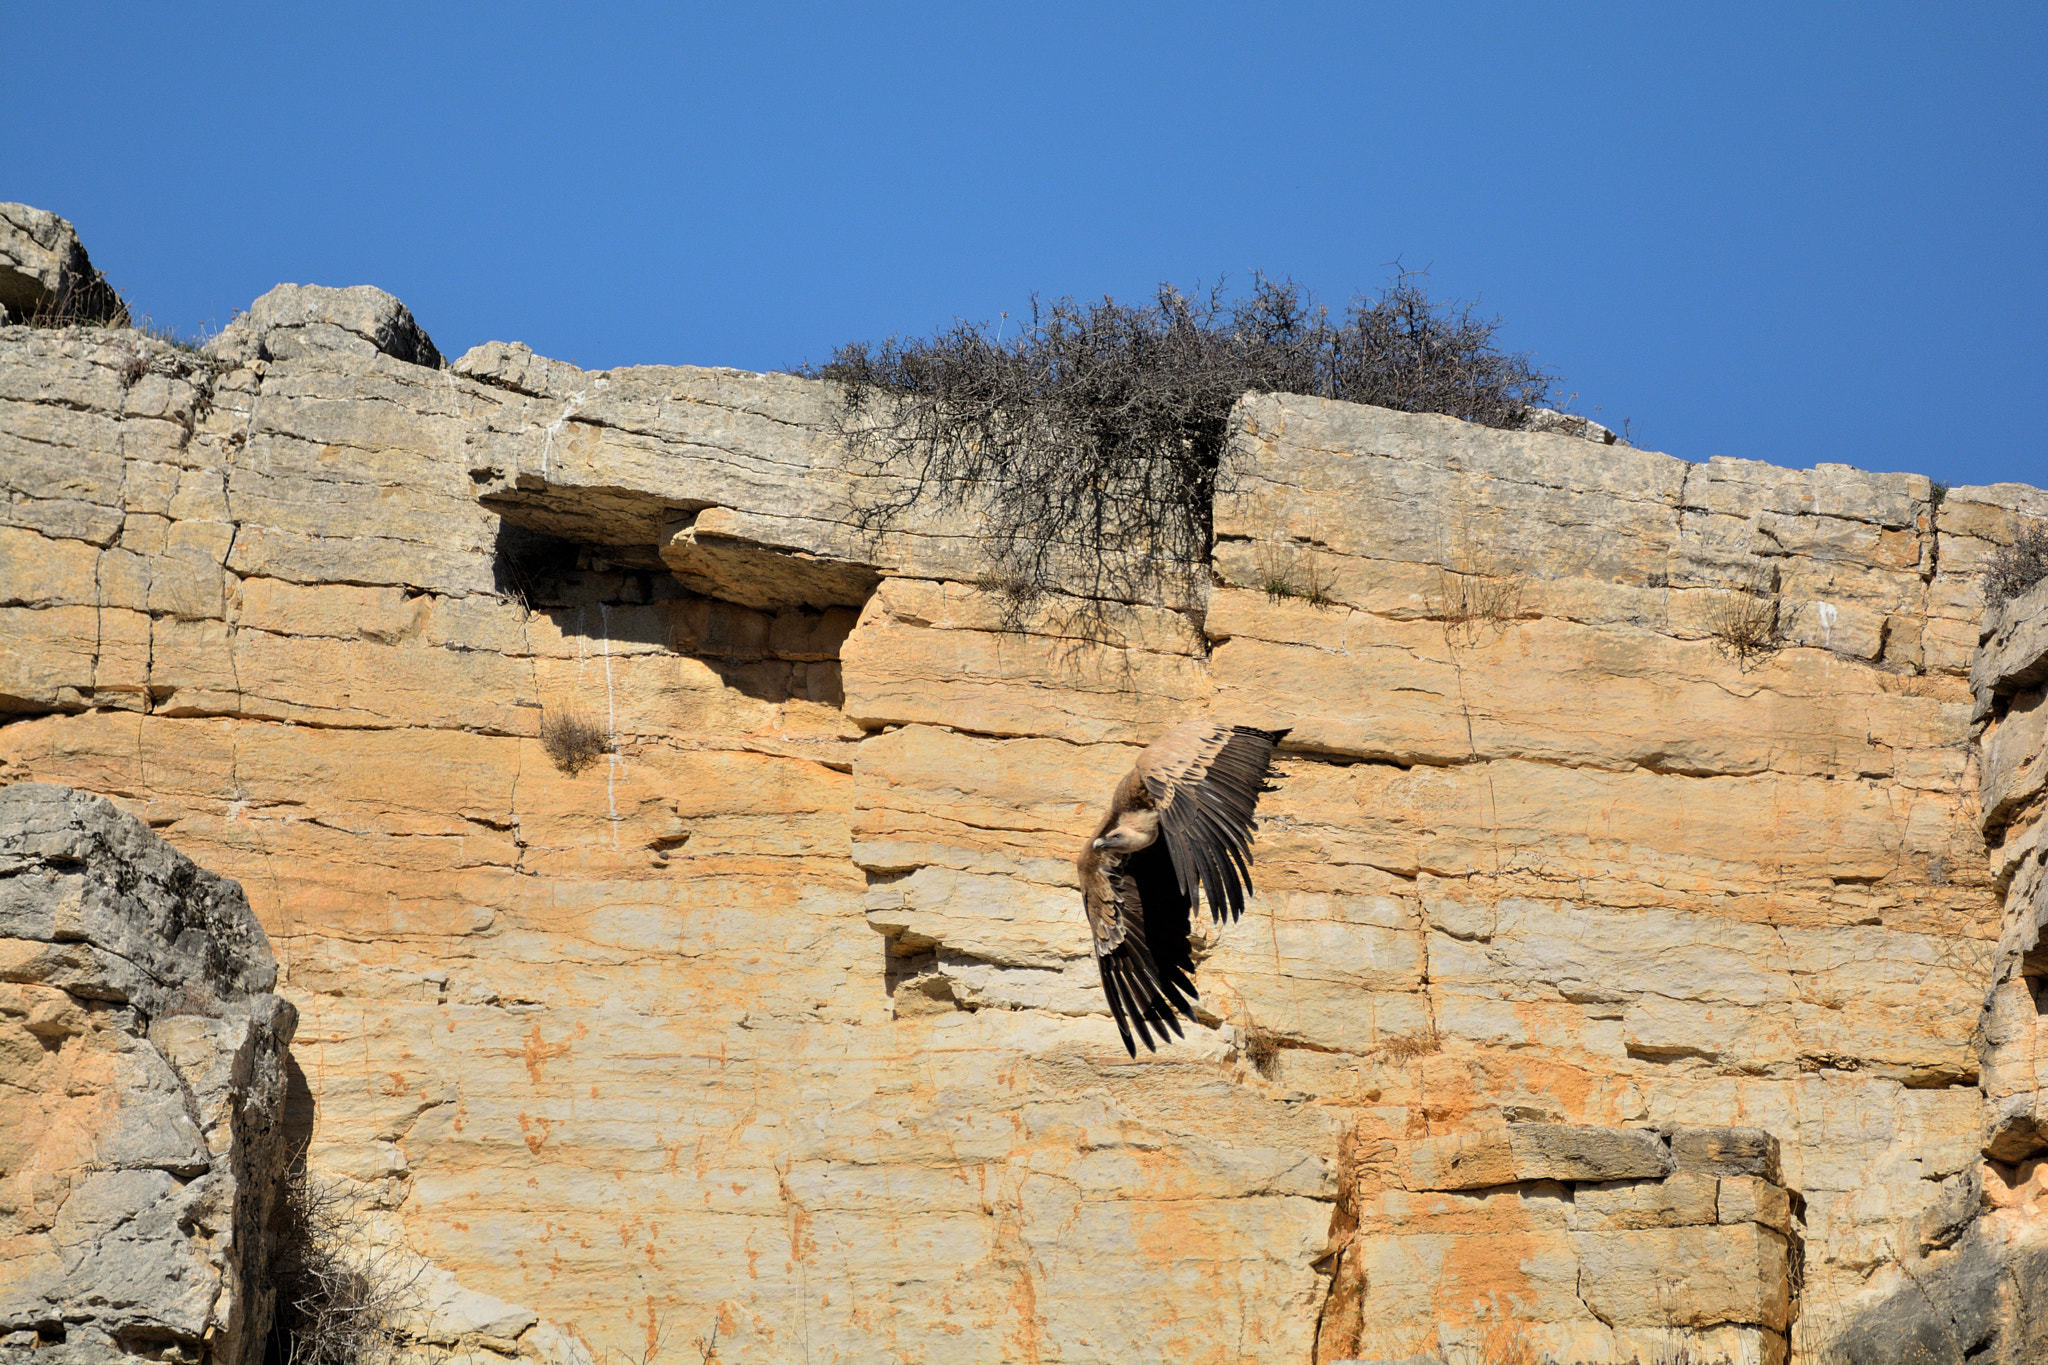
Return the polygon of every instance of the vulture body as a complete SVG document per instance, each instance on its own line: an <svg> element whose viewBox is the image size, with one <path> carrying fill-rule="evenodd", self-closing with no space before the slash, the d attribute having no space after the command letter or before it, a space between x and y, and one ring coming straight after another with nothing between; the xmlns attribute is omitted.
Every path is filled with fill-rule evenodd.
<svg viewBox="0 0 2048 1365"><path fill-rule="evenodd" d="M1153 1051L1156 1039L1181 1036L1180 1014L1192 1019L1197 995L1188 940L1191 916L1204 899L1215 921L1236 920L1251 889L1251 845L1258 796L1276 789L1268 780L1277 745L1288 733L1195 720L1176 725L1147 747L1113 792L1109 810L1076 862L1104 991L1126 1048L1135 1057L1134 1035Z"/></svg>

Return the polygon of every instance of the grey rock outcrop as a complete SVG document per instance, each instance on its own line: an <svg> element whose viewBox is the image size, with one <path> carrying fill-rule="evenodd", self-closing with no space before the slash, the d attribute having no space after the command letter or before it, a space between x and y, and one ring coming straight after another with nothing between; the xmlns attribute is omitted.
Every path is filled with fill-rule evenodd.
<svg viewBox="0 0 2048 1365"><path fill-rule="evenodd" d="M204 1359L230 1365L260 1359L273 1305L265 1271L266 1231L288 1156L283 1120L295 1010L271 991L277 972L269 944L237 884L201 869L108 800L56 785L25 783L0 790L0 1132L0 1357L15 1348L41 1362Z"/></svg>
<svg viewBox="0 0 2048 1365"><path fill-rule="evenodd" d="M367 285L339 288L312 285L280 284L260 297L205 348L216 359L239 364L254 360L284 360L328 351L363 356L383 354L405 362L437 369L443 366L443 357L403 303L386 291Z"/></svg>
<svg viewBox="0 0 2048 1365"><path fill-rule="evenodd" d="M1526 412L1523 422L1523 430L1575 437L1599 444L1629 446L1612 429L1583 416L1546 408L1532 408Z"/></svg>
<svg viewBox="0 0 2048 1365"><path fill-rule="evenodd" d="M26 321L39 315L123 325L128 313L118 295L92 266L72 223L52 213L20 203L0 203L0 323Z"/></svg>
<svg viewBox="0 0 2048 1365"><path fill-rule="evenodd" d="M1928 1267L1875 1306L1856 1316L1836 1340L1832 1359L1846 1365L2014 1365L2048 1359L2048 1324L2039 1307L2048 1300L2048 1246L2013 1242L2009 1229L1988 1221L1973 1228L1936 1266Z"/></svg>

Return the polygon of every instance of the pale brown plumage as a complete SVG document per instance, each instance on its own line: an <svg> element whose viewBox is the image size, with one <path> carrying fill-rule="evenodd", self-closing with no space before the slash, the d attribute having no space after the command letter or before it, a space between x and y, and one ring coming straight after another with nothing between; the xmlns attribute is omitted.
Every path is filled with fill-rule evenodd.
<svg viewBox="0 0 2048 1365"><path fill-rule="evenodd" d="M1108 812L1076 862L1104 990L1126 1048L1135 1057L1134 1033L1151 1050L1156 1037L1181 1036L1180 1014L1194 1019L1195 990L1188 932L1194 907L1205 898L1216 921L1238 918L1250 890L1251 841L1258 795L1276 789L1267 781L1276 747L1287 733L1194 720L1173 727L1147 747L1114 791Z"/></svg>

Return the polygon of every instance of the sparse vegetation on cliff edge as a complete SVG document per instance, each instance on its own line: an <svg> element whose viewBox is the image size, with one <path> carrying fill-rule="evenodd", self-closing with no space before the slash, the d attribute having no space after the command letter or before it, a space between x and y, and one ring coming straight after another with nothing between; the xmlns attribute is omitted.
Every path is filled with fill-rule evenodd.
<svg viewBox="0 0 2048 1365"><path fill-rule="evenodd" d="M1030 322L1013 336L961 321L931 337L843 345L828 362L795 371L845 385L839 424L851 452L877 472L903 477L908 491L858 508L863 526L878 533L916 504L982 508L995 573L1006 581L1127 601L1157 600L1171 578L1201 572L1210 550L1212 504L1232 436L1232 406L1247 392L1293 392L1455 417L1497 427L1521 426L1530 409L1551 401L1557 380L1525 355L1495 349L1496 320L1475 317L1469 305L1437 303L1410 272L1399 276L1377 297L1359 298L1340 322L1292 282L1256 277L1249 296L1228 302L1219 289L1194 297L1165 285L1147 306L1065 299L1034 308Z"/></svg>
<svg viewBox="0 0 2048 1365"><path fill-rule="evenodd" d="M1984 592L1987 603L1995 607L2023 594L2048 577L2048 523L2030 522L2021 525L2013 542L1997 551L1987 565Z"/></svg>

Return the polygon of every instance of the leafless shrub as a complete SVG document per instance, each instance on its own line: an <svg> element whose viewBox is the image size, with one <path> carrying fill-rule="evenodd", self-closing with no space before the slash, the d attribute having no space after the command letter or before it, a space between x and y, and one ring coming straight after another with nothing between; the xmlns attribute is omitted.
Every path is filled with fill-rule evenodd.
<svg viewBox="0 0 2048 1365"><path fill-rule="evenodd" d="M1415 273L1403 273L1376 298L1359 298L1340 324L1294 283L1256 276L1250 296L1228 303L1217 288L1203 299L1162 285L1149 307L1065 299L1033 308L1031 322L1011 339L962 321L932 337L841 346L829 362L795 371L844 385L838 428L855 458L901 482L855 509L859 524L877 536L915 505L974 509L985 518L984 538L998 573L1048 589L1059 583L1097 600L1147 601L1194 583L1210 552L1212 504L1234 432L1232 405L1249 391L1319 395L1511 427L1550 396L1555 380L1523 354L1501 353L1492 344L1498 322L1429 299Z"/></svg>
<svg viewBox="0 0 2048 1365"><path fill-rule="evenodd" d="M362 1240L360 1199L339 1182L321 1180L301 1165L292 1170L280 1194L271 1229L271 1273L277 1292L270 1357L287 1365L381 1365L396 1358L399 1350L398 1321L411 1305L419 1268L408 1269L394 1252L367 1248Z"/></svg>
<svg viewBox="0 0 2048 1365"><path fill-rule="evenodd" d="M1987 604L1995 608L2023 594L2048 577L2048 523L2035 521L2022 524L2013 542L1994 553L1985 571L1984 594Z"/></svg>
<svg viewBox="0 0 2048 1365"><path fill-rule="evenodd" d="M1785 646L1785 615L1774 577L1759 577L1748 584L1727 589L1715 608L1709 627L1718 651L1734 660L1745 673L1775 654Z"/></svg>
<svg viewBox="0 0 2048 1365"><path fill-rule="evenodd" d="M540 725L540 737L545 751L560 770L573 776L613 749L612 741L606 729L572 706L545 708Z"/></svg>

